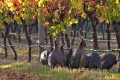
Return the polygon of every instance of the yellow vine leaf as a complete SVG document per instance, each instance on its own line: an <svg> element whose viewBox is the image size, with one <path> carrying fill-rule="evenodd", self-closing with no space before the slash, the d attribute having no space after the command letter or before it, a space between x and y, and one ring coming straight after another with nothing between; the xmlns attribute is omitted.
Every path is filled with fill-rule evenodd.
<svg viewBox="0 0 120 80"><path fill-rule="evenodd" d="M117 1L114 3L119 4L119 0L115 0Z"/></svg>
<svg viewBox="0 0 120 80"><path fill-rule="evenodd" d="M87 16L83 11L81 16L85 19Z"/></svg>

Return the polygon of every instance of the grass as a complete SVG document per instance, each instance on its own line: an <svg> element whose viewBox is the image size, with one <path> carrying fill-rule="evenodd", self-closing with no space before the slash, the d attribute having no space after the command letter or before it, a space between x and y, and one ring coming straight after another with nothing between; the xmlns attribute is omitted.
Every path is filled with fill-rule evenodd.
<svg viewBox="0 0 120 80"><path fill-rule="evenodd" d="M72 74L66 71L62 71L61 69L61 71L57 69L55 70L51 69L50 67L44 66L43 66L39 63L29 63L25 61L26 62L21 62L17 61L17 63L15 60L15 63L11 63L10 65L10 63L1 65L0 68L10 68L16 70L21 70L26 73L37 73L45 77L48 77L49 80L66 80L70 79L70 76ZM5 61L8 62L8 60L4 60L5 63Z"/></svg>
<svg viewBox="0 0 120 80"><path fill-rule="evenodd" d="M98 69L99 70L95 70L81 69L75 69L71 70L67 68L61 68L51 69L50 67L41 65L39 62L35 62L33 61L30 63L24 60L24 61L19 60L17 61L6 59L4 59L4 60L0 58L1 63L0 64L0 68L10 68L14 70L19 70L24 72L25 73L37 73L42 76L45 77L49 78L47 79L50 80L119 80L120 78L120 74L119 74L116 72L109 72L106 70L102 71Z"/></svg>
<svg viewBox="0 0 120 80"><path fill-rule="evenodd" d="M32 61L31 63L27 62L28 58L29 57L25 57L28 56L26 48L22 48L24 49L20 49L21 51L20 53L18 48L17 51L18 53L19 51L19 57L18 61L14 61L13 59L10 59L14 57L10 56L12 52L10 50L9 53L9 57L6 59L4 59L0 57L0 68L10 68L14 70L19 70L24 72L25 73L37 73L42 76L45 77L49 78L47 79L50 80L119 80L120 78L120 74L117 73L118 65L118 64L111 69L111 72L109 72L105 70L104 71L98 70L90 70L90 71L86 69L80 70L82 69L77 69L71 70L66 68L62 68L52 69L51 68L47 66L43 66L39 63L37 59L38 59L37 48L32 50ZM114 54L118 55L117 51L116 53L115 51ZM99 53L102 54L104 54L104 52Z"/></svg>
<svg viewBox="0 0 120 80"><path fill-rule="evenodd" d="M33 67L34 66L24 69L25 72L36 72L42 75L43 76L48 77L52 80L69 80L70 78L70 76L71 74L65 71L56 71L51 69L47 67L42 67L36 68L35 66Z"/></svg>

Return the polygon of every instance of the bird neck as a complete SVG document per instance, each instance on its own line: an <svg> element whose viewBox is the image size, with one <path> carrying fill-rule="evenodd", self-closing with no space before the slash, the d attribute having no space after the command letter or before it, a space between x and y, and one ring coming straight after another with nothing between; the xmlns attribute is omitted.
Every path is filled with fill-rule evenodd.
<svg viewBox="0 0 120 80"><path fill-rule="evenodd" d="M63 53L64 53L64 49L62 45L61 44L60 49L62 52Z"/></svg>
<svg viewBox="0 0 120 80"><path fill-rule="evenodd" d="M58 48L59 47L56 41L55 43L55 48Z"/></svg>
<svg viewBox="0 0 120 80"><path fill-rule="evenodd" d="M79 44L79 49L84 49L84 45L83 47L82 43Z"/></svg>

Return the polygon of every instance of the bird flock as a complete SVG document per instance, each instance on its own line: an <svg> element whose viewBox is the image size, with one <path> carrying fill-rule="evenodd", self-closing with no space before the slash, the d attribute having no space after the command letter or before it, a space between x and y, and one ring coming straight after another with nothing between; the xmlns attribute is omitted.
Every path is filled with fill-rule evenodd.
<svg viewBox="0 0 120 80"><path fill-rule="evenodd" d="M86 45L85 41L83 37L80 37L79 40L79 44L77 48L76 49L70 48L69 51L65 51L64 49L64 45L66 44L61 43L60 45L60 40L59 38L55 38L54 41L55 46L52 52L47 51L47 50L42 52L40 57L40 61L43 65L47 65L51 67L52 68L59 67L57 66L63 67L67 67L72 69L83 68L83 67L85 68L94 69L92 68L97 69L107 69L109 72L110 68L111 68L117 63L117 59L115 55L111 53L107 53L101 58L98 52L95 52L95 51L90 54L89 56L86 54L84 49Z"/></svg>

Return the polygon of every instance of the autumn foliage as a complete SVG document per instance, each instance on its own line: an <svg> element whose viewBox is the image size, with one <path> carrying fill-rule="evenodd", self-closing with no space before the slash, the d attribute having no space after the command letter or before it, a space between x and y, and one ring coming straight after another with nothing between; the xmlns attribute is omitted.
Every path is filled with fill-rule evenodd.
<svg viewBox="0 0 120 80"><path fill-rule="evenodd" d="M20 6L20 2L17 0L15 0L13 3L14 8L15 7L19 7Z"/></svg>

